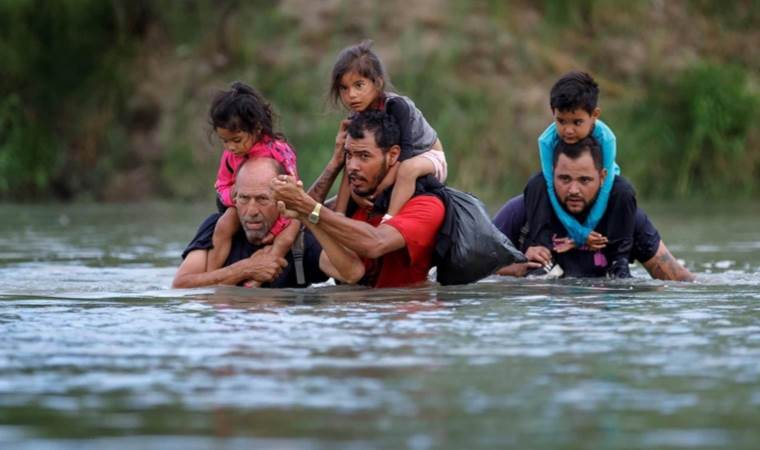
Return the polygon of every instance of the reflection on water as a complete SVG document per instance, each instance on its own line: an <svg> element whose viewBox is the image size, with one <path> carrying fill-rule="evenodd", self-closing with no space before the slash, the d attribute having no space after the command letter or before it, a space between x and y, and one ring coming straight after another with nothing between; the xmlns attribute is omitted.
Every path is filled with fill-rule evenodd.
<svg viewBox="0 0 760 450"><path fill-rule="evenodd" d="M493 277L471 286L376 290L337 286L281 291L224 287L189 290L168 290L181 250L206 210L178 205L0 207L0 448L284 448L561 448L755 448L760 436L760 256L755 211L734 214L730 227L708 215L652 214L672 250L699 276L697 284L667 283L647 279L639 266L633 270L639 279L624 281L530 281Z"/></svg>

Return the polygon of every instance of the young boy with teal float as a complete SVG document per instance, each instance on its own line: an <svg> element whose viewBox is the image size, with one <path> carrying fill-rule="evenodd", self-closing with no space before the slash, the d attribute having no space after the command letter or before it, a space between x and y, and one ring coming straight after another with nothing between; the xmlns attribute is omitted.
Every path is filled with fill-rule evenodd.
<svg viewBox="0 0 760 450"><path fill-rule="evenodd" d="M576 247L595 252L594 260L597 265L608 267L608 275L612 277L629 277L628 258L633 242L634 217L636 209L635 192L628 182L618 184L624 188L613 191L614 179L621 173L616 161L616 138L611 129L599 119L601 111L598 105L599 87L591 76L583 72L570 72L555 83L550 92L550 105L554 120L538 139L542 175L531 179L525 189L525 200L528 223L533 224L532 231L526 239L526 256L550 266L552 259L549 249L560 254ZM602 149L603 165L607 175L595 201L585 217L572 215L562 207L557 198L554 187L553 159L555 149L560 140L568 144L574 144L590 135L599 143ZM615 205L621 209L614 214L616 224L609 236L603 236L594 230L605 213L612 194L616 197ZM549 222L547 211L553 211L568 233L569 238L556 239L544 224Z"/></svg>

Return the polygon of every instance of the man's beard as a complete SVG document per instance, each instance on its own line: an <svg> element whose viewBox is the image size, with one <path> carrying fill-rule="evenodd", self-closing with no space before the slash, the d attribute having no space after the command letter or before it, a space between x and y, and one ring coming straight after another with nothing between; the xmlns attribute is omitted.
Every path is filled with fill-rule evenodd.
<svg viewBox="0 0 760 450"><path fill-rule="evenodd" d="M385 154L383 164L380 170L366 190L361 190L353 189L353 193L361 197L367 197L375 194L375 190L385 177L389 171L387 155ZM363 177L359 177L360 180L367 180ZM351 175L355 177L358 175Z"/></svg>
<svg viewBox="0 0 760 450"><path fill-rule="evenodd" d="M562 199L561 202L563 209L568 213L575 216L582 216L588 213L592 206L595 202L598 196L598 191L594 198L590 202L586 202L582 196L567 196ZM579 200L583 202L583 206L581 210L577 212L573 212L568 208L567 203L571 198Z"/></svg>
<svg viewBox="0 0 760 450"><path fill-rule="evenodd" d="M259 244L267 235L271 229L271 223L268 223L262 214L260 217L255 216L251 217L240 217L241 226L244 232L249 243L254 244ZM254 230L249 230L245 225L246 220L250 221L257 220L261 222L262 224L261 228Z"/></svg>

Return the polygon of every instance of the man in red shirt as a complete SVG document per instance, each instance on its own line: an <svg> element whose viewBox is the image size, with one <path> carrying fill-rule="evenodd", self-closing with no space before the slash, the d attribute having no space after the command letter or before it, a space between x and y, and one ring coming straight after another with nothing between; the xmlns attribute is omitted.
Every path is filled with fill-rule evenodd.
<svg viewBox="0 0 760 450"><path fill-rule="evenodd" d="M354 202L359 206L349 219L324 207L305 193L300 185L291 177L282 175L272 181L272 187L284 213L297 218L309 228L323 247L320 259L321 270L339 280L353 284L357 283L377 287L392 287L405 286L426 281L431 264L438 231L444 221L445 209L443 202L436 196L423 194L412 197L395 216L383 221L384 212L372 207L368 199L388 194L396 179L400 149L400 130L394 119L383 111L365 111L355 116L348 125L343 159L335 155L316 185L331 185L337 172L336 166L344 163ZM383 186L390 186L389 190L381 192ZM327 173L332 179L323 180Z"/></svg>

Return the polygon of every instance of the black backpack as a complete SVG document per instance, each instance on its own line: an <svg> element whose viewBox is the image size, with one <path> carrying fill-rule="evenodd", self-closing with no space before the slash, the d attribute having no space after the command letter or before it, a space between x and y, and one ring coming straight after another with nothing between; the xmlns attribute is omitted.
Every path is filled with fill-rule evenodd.
<svg viewBox="0 0 760 450"><path fill-rule="evenodd" d="M444 203L446 208L445 219L438 234L434 255L434 263L437 267L437 281L443 285L467 284L477 281L492 274L501 267L514 263L519 263L527 261L523 253L516 249L510 240L494 226L482 202L476 196L448 187L443 187L434 191Z"/></svg>

